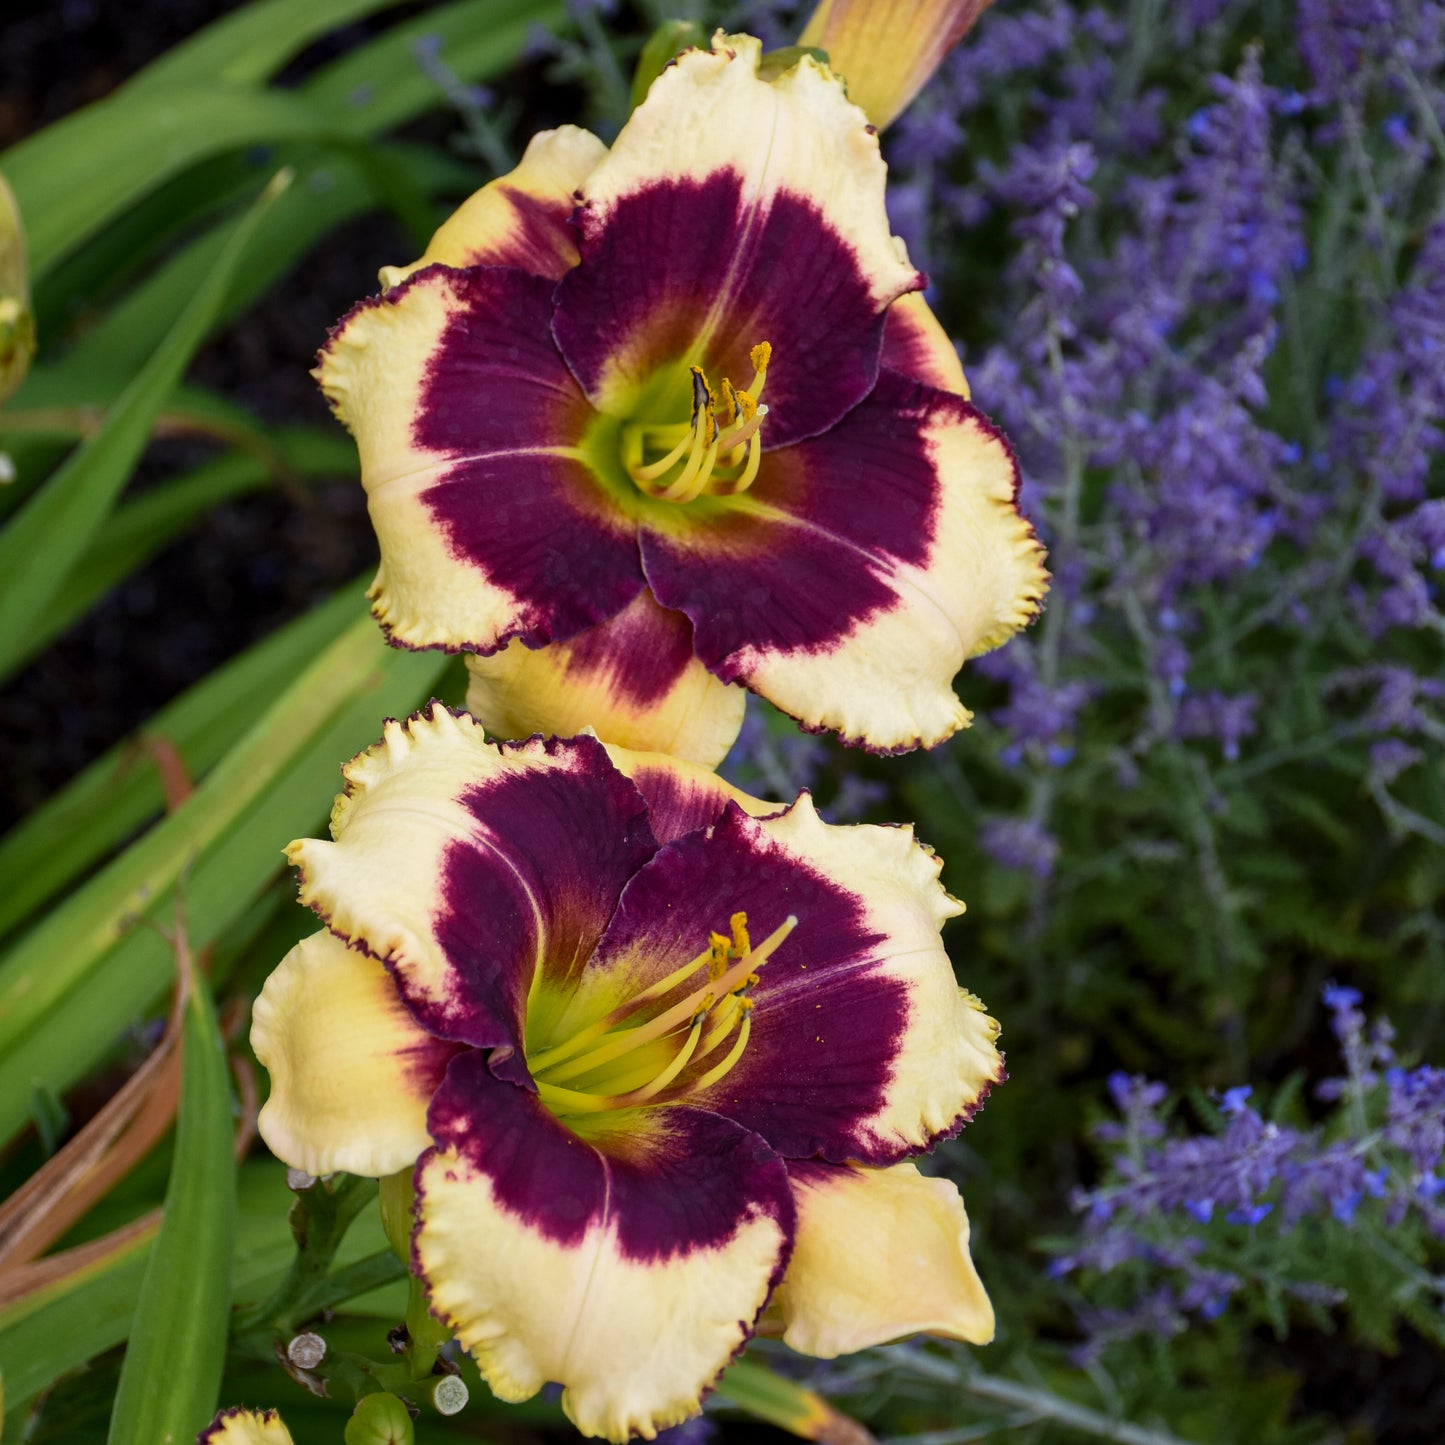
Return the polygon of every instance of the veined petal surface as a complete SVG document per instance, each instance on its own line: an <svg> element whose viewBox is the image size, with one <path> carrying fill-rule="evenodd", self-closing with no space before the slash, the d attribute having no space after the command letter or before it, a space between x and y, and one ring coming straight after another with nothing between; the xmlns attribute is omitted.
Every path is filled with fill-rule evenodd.
<svg viewBox="0 0 1445 1445"><path fill-rule="evenodd" d="M847 80L850 97L864 109L879 130L892 123L934 73L947 54L972 25L990 0L820 0L798 42L826 50L834 68Z"/></svg>
<svg viewBox="0 0 1445 1445"><path fill-rule="evenodd" d="M576 232L570 223L578 189L607 152L605 144L585 129L569 125L534 135L516 168L475 192L435 233L421 258L408 266L383 268L380 276L384 289L391 290L415 272L437 262L458 269L479 265L512 266L555 281L577 264Z"/></svg>
<svg viewBox="0 0 1445 1445"><path fill-rule="evenodd" d="M664 72L582 188L580 262L559 284L553 332L575 375L598 409L623 417L634 413L645 385L660 372L675 376L679 397L686 397L688 363L743 386L751 375L750 350L765 340L774 348L767 383L769 445L779 446L825 429L868 392L876 376L885 307L924 279L897 253L884 210L885 169L873 130L833 76L809 57L771 83L758 77L761 43L751 37L718 35L711 50L687 50Z"/></svg>
<svg viewBox="0 0 1445 1445"><path fill-rule="evenodd" d="M994 1335L994 1312L969 1254L969 1222L957 1189L948 1180L925 1177L909 1162L878 1170L805 1161L788 1165L798 1213L797 1237L789 1268L770 1306L782 1316L785 1343L805 1354L828 1359L917 1333L930 1333L978 1344L987 1343Z"/></svg>
<svg viewBox="0 0 1445 1445"><path fill-rule="evenodd" d="M889 1163L925 1147L966 1121L1002 1073L995 1022L957 984L938 935L941 923L961 910L936 881L940 863L914 840L910 829L824 824L805 793L788 812L756 819L734 806L708 831L688 834L663 847L629 883L590 963L575 976L573 995L553 1026L555 1038L606 1012L608 1000L631 995L669 973L727 925L732 912L744 912L755 944L793 916L798 923L761 969L751 996L751 1038L736 1065L713 1084L702 1080L718 1059L700 1056L677 1076L690 1102L716 1112L759 1134L784 1157Z"/></svg>
<svg viewBox="0 0 1445 1445"><path fill-rule="evenodd" d="M662 752L712 767L719 763L737 738L745 710L746 692L716 679L694 655L691 623L683 614L663 608L644 589L622 612L565 642L535 651L517 639L493 656L468 655L467 709L494 735L506 738L526 737L534 732L570 736L591 728L603 740L629 749Z"/></svg>
<svg viewBox="0 0 1445 1445"><path fill-rule="evenodd" d="M331 405L356 439L370 514L380 543L381 565L372 588L373 610L393 641L410 646L494 651L516 636L537 645L566 638L621 610L643 587L634 529L600 487L577 449L591 411L549 336L553 282L511 267L480 266L462 270L433 266L417 272L386 295L360 304L334 330L315 372Z"/></svg>
<svg viewBox="0 0 1445 1445"><path fill-rule="evenodd" d="M615 765L632 780L647 802L649 823L660 845L694 831L709 828L720 821L731 802L753 817L769 816L784 811L787 804L757 798L732 785L710 769L661 753L633 751L609 745L608 752Z"/></svg>
<svg viewBox="0 0 1445 1445"><path fill-rule="evenodd" d="M476 720L436 707L403 723L388 722L381 743L361 754L343 769L349 787L332 812L333 842L304 838L287 849L301 873L301 901L315 908L333 931L386 962L417 1019L438 1036L484 1048L519 1047L527 995L539 967L562 979L590 955L626 882L656 849L641 795L611 764L596 738L490 745Z"/></svg>
<svg viewBox="0 0 1445 1445"><path fill-rule="evenodd" d="M889 307L885 320L881 367L918 382L969 399L970 391L957 350L922 294L914 292L901 297Z"/></svg>
<svg viewBox="0 0 1445 1445"><path fill-rule="evenodd" d="M425 1032L406 1008L385 966L322 930L297 944L270 976L254 1005L251 1041L257 1058L270 1074L271 1091L258 1119L259 1132L274 1155L287 1164L316 1175L340 1171L378 1178L412 1164L431 1143L426 1127L427 1109L457 1048Z"/></svg>
<svg viewBox="0 0 1445 1445"><path fill-rule="evenodd" d="M532 1092L492 1077L479 1055L465 1055L455 1062L432 1108L431 1129L438 1145L417 1166L418 1220L413 1253L429 1286L433 1309L451 1324L499 1398L526 1400L551 1379L564 1382L563 1408L582 1431L620 1442L635 1434L647 1437L698 1412L700 1396L740 1347L785 1265L794 1222L786 1168L758 1137L715 1115L687 1108L655 1110L584 1141L555 1120Z"/></svg>
<svg viewBox="0 0 1445 1445"><path fill-rule="evenodd" d="M1016 507L1017 466L1002 435L964 399L884 371L872 393L828 432L801 444L767 453L754 491L661 530L650 525L641 538L648 583L662 604L684 611L693 620L698 655L723 681L740 681L810 727L838 731L845 741L887 752L937 744L970 719L951 686L965 659L996 646L1033 617L1047 584L1040 546Z"/></svg>

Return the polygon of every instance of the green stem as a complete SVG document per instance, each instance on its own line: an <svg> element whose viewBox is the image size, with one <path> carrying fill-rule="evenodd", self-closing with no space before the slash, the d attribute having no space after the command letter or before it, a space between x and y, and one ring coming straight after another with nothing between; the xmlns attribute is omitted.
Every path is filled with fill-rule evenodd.
<svg viewBox="0 0 1445 1445"><path fill-rule="evenodd" d="M274 1294L265 1303L238 1314L234 1327L237 1334L266 1329L285 1335L292 1333L299 1323L319 1312L334 1292L327 1279L334 1257L349 1227L361 1210L376 1197L377 1181L341 1174L328 1181L318 1180L299 1192L292 1206L291 1223L298 1248L289 1271Z"/></svg>
<svg viewBox="0 0 1445 1445"><path fill-rule="evenodd" d="M1046 1420L1119 1445L1190 1445L1187 1441L1167 1432L1139 1426L1076 1404L1043 1388L980 1372L957 1368L948 1361L920 1354L910 1357L908 1367L981 1398L1027 1410L1036 1420ZM957 1431L910 1438L912 1445L943 1445L978 1438L976 1427L972 1433Z"/></svg>

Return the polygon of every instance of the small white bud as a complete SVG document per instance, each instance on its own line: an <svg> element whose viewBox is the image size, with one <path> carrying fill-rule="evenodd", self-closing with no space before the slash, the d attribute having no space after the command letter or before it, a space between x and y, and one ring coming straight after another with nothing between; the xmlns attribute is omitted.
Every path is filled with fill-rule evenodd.
<svg viewBox="0 0 1445 1445"><path fill-rule="evenodd" d="M287 1188L294 1192L301 1192L310 1188L317 1182L317 1176L302 1170L288 1167L286 1174Z"/></svg>

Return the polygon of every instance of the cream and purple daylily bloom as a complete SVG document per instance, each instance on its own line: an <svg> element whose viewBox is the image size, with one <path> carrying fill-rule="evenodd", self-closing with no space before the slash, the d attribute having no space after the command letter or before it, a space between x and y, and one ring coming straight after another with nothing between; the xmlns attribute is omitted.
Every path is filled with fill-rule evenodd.
<svg viewBox="0 0 1445 1445"><path fill-rule="evenodd" d="M197 1438L196 1445L294 1445L293 1438L277 1411L271 1409L255 1410L240 1408L231 1408L220 1411L212 1422Z"/></svg>
<svg viewBox="0 0 1445 1445"><path fill-rule="evenodd" d="M439 231L416 264L383 270L384 295L358 305L335 329L316 372L337 414L355 435L381 553L373 609L395 644L468 651L474 713L502 736L595 729L606 741L716 763L737 734L747 687L807 725L886 752L937 743L969 720L951 685L965 658L998 645L1035 614L1046 585L1039 544L1016 508L1017 466L1000 432L972 405L955 351L918 292L925 283L889 230L877 134L826 67L807 57L775 79L760 78L757 40L719 34L711 50L686 51L661 75L611 147L571 126L535 137L517 170L477 192Z"/></svg>
<svg viewBox="0 0 1445 1445"><path fill-rule="evenodd" d="M957 1189L907 1162L966 1121L1002 1074L995 1022L955 982L939 929L960 908L938 885L939 861L904 828L827 826L804 795L788 809L747 797L696 765L581 739L489 744L476 720L433 706L348 764L329 840L292 844L303 897L329 926L296 946L270 978L255 1006L252 1045L272 1078L259 1129L276 1156L300 1170L384 1176L413 1167L417 1202L411 1257L437 1315L453 1328L498 1396L518 1401L559 1380L565 1409L583 1431L621 1441L689 1418L722 1368L759 1327L822 1357L925 1330L980 1343L992 1336L993 1314L968 1253L968 1224Z"/></svg>

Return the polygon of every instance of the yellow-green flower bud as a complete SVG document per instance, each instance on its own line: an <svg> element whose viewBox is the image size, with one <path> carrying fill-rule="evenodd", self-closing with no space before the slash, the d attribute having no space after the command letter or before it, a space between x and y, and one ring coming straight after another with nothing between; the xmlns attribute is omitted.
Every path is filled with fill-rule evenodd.
<svg viewBox="0 0 1445 1445"><path fill-rule="evenodd" d="M344 1430L344 1445L414 1445L414 1426L406 1406L400 1398L388 1393L375 1393L364 1396L358 1403Z"/></svg>
<svg viewBox="0 0 1445 1445"><path fill-rule="evenodd" d="M945 56L971 27L991 0L820 0L800 37L800 45L826 50L831 70L846 80L849 97L866 112L871 122L881 131L897 117L937 69Z"/></svg>
<svg viewBox="0 0 1445 1445"><path fill-rule="evenodd" d="M35 350L35 327L29 299L28 276L23 230L15 198L4 178L0 176L0 404L18 388L26 373Z"/></svg>

